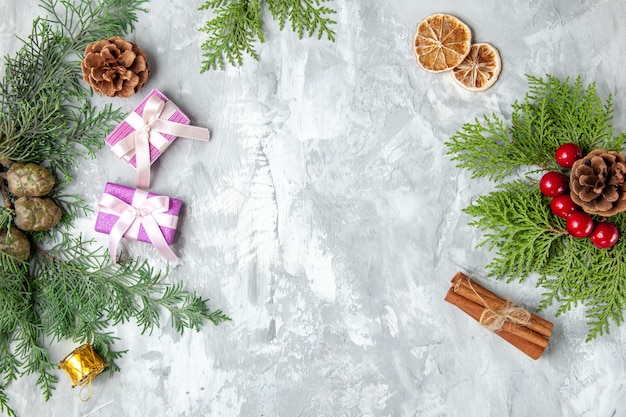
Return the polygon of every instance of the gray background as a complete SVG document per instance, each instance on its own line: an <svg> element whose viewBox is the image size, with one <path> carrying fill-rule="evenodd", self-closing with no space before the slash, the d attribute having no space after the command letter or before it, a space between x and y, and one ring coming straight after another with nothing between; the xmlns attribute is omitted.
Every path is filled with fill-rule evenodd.
<svg viewBox="0 0 626 417"><path fill-rule="evenodd" d="M113 347L130 351L119 363L122 373L98 375L91 400L83 404L63 373L52 399L46 403L32 378L22 378L6 390L20 416L225 416L284 417L307 416L626 416L626 328L612 328L610 335L585 344L587 328L582 308L555 319L555 306L541 314L556 325L550 347L536 363L442 300L456 271L464 270L497 293L534 310L541 298L532 278L522 284L487 281L485 267L494 254L474 246L482 239L461 210L480 195L494 189L492 182L473 180L450 162L443 144L463 123L490 112L509 117L513 101L523 98L527 88L525 74L583 77L584 82L596 81L600 95L615 94L616 130L626 130L626 80L623 75L626 4L623 0L585 1L479 1L337 0L329 4L337 10L336 43L303 39L266 19L267 43L258 46L260 62L247 59L243 67L199 74L203 36L197 30L210 15L197 10L199 0L152 0L129 38L146 49L153 71L144 91L129 99L97 99L130 111L151 88L159 88L188 114L194 124L211 128L214 136L209 144L180 138L154 165L151 191L183 199L185 207L174 248L181 260L173 264L170 277L210 298L212 308L222 308L234 321L180 337L167 325L145 336L132 323L111 329L121 340ZM472 28L475 41L491 42L502 52L503 70L500 80L486 93L469 93L458 88L447 74L427 74L416 65L411 44L418 21L435 11L455 14ZM95 207L106 181L134 185L134 171L104 148L94 160L85 160L73 188ZM0 5L0 53L12 53L20 46L14 35L27 36L32 19L40 12L36 0L3 0ZM152 246L125 241L124 250L159 267L164 265ZM92 232L95 215L78 221L76 228L106 244L106 237ZM50 346L53 360L60 360L75 347L69 342Z"/></svg>

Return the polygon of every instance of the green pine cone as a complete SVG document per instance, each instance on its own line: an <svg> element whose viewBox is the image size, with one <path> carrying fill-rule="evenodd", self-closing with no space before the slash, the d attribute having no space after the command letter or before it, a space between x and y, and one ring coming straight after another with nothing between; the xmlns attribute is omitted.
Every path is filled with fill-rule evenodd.
<svg viewBox="0 0 626 417"><path fill-rule="evenodd" d="M0 251L8 254L18 259L25 261L30 257L31 249L30 243L27 237L16 228L12 228L9 236L8 230L5 227L0 233Z"/></svg>
<svg viewBox="0 0 626 417"><path fill-rule="evenodd" d="M51 173L44 167L33 163L14 163L6 173L6 177L10 192L19 197L24 196L37 197L49 194L54 187L55 183L55 179Z"/></svg>
<svg viewBox="0 0 626 417"><path fill-rule="evenodd" d="M15 216L14 221L16 226L20 229L26 231L43 231L48 230L55 226L60 220L62 216L62 211L50 198L26 197L21 197L14 202Z"/></svg>

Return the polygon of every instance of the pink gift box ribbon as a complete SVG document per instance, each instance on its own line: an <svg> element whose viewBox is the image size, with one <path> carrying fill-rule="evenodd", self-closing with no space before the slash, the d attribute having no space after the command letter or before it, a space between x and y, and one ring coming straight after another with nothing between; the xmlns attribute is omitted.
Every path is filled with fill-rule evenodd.
<svg viewBox="0 0 626 417"><path fill-rule="evenodd" d="M135 130L111 146L111 151L119 158L129 159L134 155L136 168L138 173L137 180L137 187L148 188L150 185L151 145L161 153L167 149L172 142L163 135L171 135L175 137L182 137L205 141L210 140L210 133L208 129L176 122L168 119L179 109L171 101L163 100L157 93L154 89L145 102L142 116L134 111L123 120Z"/></svg>
<svg viewBox="0 0 626 417"><path fill-rule="evenodd" d="M110 255L114 263L117 262L117 248L122 237L138 240L142 228L145 232L150 241L164 258L172 261L178 259L169 246L160 227L176 229L178 216L168 213L170 209L170 198L166 196L154 195L143 190L135 189L134 193L130 204L111 194L107 193L103 194L98 204L101 213L115 215L117 219L109 232L108 246Z"/></svg>

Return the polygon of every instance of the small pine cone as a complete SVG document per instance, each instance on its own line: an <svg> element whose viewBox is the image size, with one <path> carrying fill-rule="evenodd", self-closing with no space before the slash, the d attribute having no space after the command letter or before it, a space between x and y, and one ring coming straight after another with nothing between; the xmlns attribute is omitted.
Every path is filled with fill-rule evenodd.
<svg viewBox="0 0 626 417"><path fill-rule="evenodd" d="M26 197L21 197L14 202L15 216L14 221L16 226L20 229L26 231L44 231L53 228L60 220L62 216L62 211L50 198Z"/></svg>
<svg viewBox="0 0 626 417"><path fill-rule="evenodd" d="M24 261L28 259L30 255L31 249L30 243L27 237L16 228L11 228L10 235L5 227L4 229L0 231L0 252L4 252L16 258Z"/></svg>
<svg viewBox="0 0 626 417"><path fill-rule="evenodd" d="M139 46L118 36L109 38L92 43L86 47L85 56L81 63L83 78L96 92L111 97L128 97L138 92L146 82L149 74L149 67L146 54Z"/></svg>
<svg viewBox="0 0 626 417"><path fill-rule="evenodd" d="M582 158L576 161L572 167L570 178L570 195L573 201L588 213L608 217L626 210L626 157L619 153L602 149L595 149Z"/></svg>
<svg viewBox="0 0 626 417"><path fill-rule="evenodd" d="M6 178L10 192L19 197L24 196L29 196L34 197L43 196L49 194L54 187L55 183L55 179L51 173L44 167L33 163L14 163L6 174Z"/></svg>

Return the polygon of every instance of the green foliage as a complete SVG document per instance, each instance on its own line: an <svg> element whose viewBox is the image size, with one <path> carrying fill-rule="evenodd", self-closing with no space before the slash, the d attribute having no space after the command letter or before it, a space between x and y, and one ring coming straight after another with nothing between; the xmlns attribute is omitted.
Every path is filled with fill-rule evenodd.
<svg viewBox="0 0 626 417"><path fill-rule="evenodd" d="M598 250L589 239L577 239L567 233L564 221L551 213L548 199L540 193L536 177L529 176L500 184L494 192L480 197L464 211L475 218L470 224L485 232L482 244L495 251L495 257L487 267L491 277L523 281L532 274L540 276L537 285L543 288L540 310L559 302L558 314L562 314L581 304L587 307L588 331L587 342L609 332L611 322L618 326L624 322L623 311L626 307L626 239L622 238L610 249ZM594 84L584 87L579 76L573 84L548 75L546 79L529 76L529 90L523 102L514 104L510 125L494 115L463 126L446 144L459 167L468 169L474 177L485 177L498 182L514 174L522 166L534 166L538 169L558 170L554 157L555 149L564 142L575 142L586 152L596 148L619 151L623 148L625 133L614 135L611 123L613 114L611 97L604 104L599 97ZM626 215L619 214L609 219L626 235Z"/></svg>
<svg viewBox="0 0 626 417"><path fill-rule="evenodd" d="M48 400L58 378L50 372L57 366L51 362L43 340L54 342L67 339L80 343L89 341L113 370L117 369L115 362L124 352L110 350L116 339L109 330L112 326L134 320L143 332L151 332L160 325L159 310L164 309L170 313L173 327L181 334L187 329L199 330L205 319L217 324L230 319L219 310L210 311L207 305L208 301L191 292L185 291L180 283L165 283L166 275L152 269L146 261L124 260L118 265L112 264L107 252L101 248L91 249L93 242L83 242L80 237L65 240L49 250L38 250L32 257L29 263L17 261L0 252L0 261L3 267L0 271L0 371L5 384L23 375L38 374L37 384ZM0 406L3 397L0 391Z"/></svg>
<svg viewBox="0 0 626 417"><path fill-rule="evenodd" d="M232 65L242 66L244 53L248 54L258 61L258 56L254 47L255 38L264 43L264 33L262 27L262 7L259 0L234 0L230 1L214 0L206 3L199 9L216 8L216 16L207 22L200 30L209 34L209 38L200 46L204 51L201 72L211 69L224 68L226 60Z"/></svg>
<svg viewBox="0 0 626 417"><path fill-rule="evenodd" d="M320 39L325 35L329 41L335 42L334 32L330 27L335 21L327 17L328 16L335 13L335 11L320 4L329 0L267 0L268 6L273 18L278 20L280 30L284 28L286 21L290 22L292 31L298 34L300 40L306 32L309 37L313 36L317 30L317 38Z"/></svg>
<svg viewBox="0 0 626 417"><path fill-rule="evenodd" d="M209 37L201 46L204 58L202 64L201 73L211 69L224 69L226 62L234 66L242 66L244 54L248 54L257 61L259 57L254 46L255 41L265 42L265 37L263 29L263 14L267 6L272 18L278 21L280 30L289 21L292 29L301 39L306 31L308 36L312 36L317 32L318 39L325 35L327 39L334 42L334 32L330 26L337 22L328 17L336 12L332 9L321 5L330 0L208 0L198 10L212 9L215 16L206 22L200 31L207 33Z"/></svg>
<svg viewBox="0 0 626 417"><path fill-rule="evenodd" d="M612 123L613 118L612 97L603 103L597 93L595 83L584 88L580 76L572 85L567 78L564 82L550 75L546 80L528 75L529 91L522 103L514 103L510 125L494 114L475 119L473 123L467 123L446 143L453 160L457 162L457 167L468 169L474 177L486 177L497 182L514 173L520 166L538 166L545 169L555 170L559 168L554 159L554 154L559 145L568 142L577 143L585 153L599 147L609 150L621 151L626 132L614 137Z"/></svg>
<svg viewBox="0 0 626 417"><path fill-rule="evenodd" d="M59 29L59 34L67 38L71 43L73 52L82 54L88 44L108 37L115 36L132 31L134 25L137 21L139 12L146 12L141 6L149 0L103 0L95 2L82 0L77 1L71 0L40 0L40 6L49 16L44 19Z"/></svg>
<svg viewBox="0 0 626 417"><path fill-rule="evenodd" d="M493 276L499 278L506 277L510 280L517 279L522 280L532 272L541 270L555 253L561 251L567 243L569 237L562 220L551 213L548 199L542 196L536 184L518 180L511 183L502 184L497 191L485 196L480 196L474 204L466 208L465 212L476 219L469 224L487 232L481 245L488 245L491 250L496 249L496 258L487 266Z"/></svg>
<svg viewBox="0 0 626 417"><path fill-rule="evenodd" d="M14 57L5 57L4 73L0 85L0 156L15 162L47 162L54 171L62 173L65 181L71 181L71 170L76 168L78 159L92 154L102 146L102 138L112 123L121 120L123 113L108 106L97 112L89 102L91 92L81 84L80 68L76 61L78 54L82 54L87 44L95 40L117 35L130 28L137 18L138 7L147 0L109 0L98 2L96 7L91 1L42 0L40 6L49 13L49 18L35 18L31 34Z"/></svg>
<svg viewBox="0 0 626 417"><path fill-rule="evenodd" d="M34 374L45 399L49 398L58 379L53 371L58 365L51 362L46 345L66 338L78 343L90 341L99 354L116 370L115 362L124 352L110 350L116 339L110 330L112 326L134 320L143 332L150 332L160 325L160 312L164 310L170 313L172 328L181 333L186 329L198 330L207 321L217 324L228 319L220 310L209 311L207 299L184 289L181 283L167 283L167 274L153 270L145 261L125 260L114 266L105 250L70 233L73 221L91 211L79 196L65 195L64 191L83 157L93 156L102 145L102 139L122 118L122 112L107 105L97 110L90 104L91 92L81 81L79 57L89 42L131 31L144 0L41 0L40 4L48 17L35 19L31 34L14 57L5 57L4 73L0 82L0 161L33 162L48 166L59 182L50 195L64 212L60 225L50 231L26 233L34 250L27 263L0 252L0 411L15 417L4 388L20 376ZM11 228L14 214L11 207L0 207L0 228ZM12 201L4 182L0 182L5 203Z"/></svg>
<svg viewBox="0 0 626 417"><path fill-rule="evenodd" d="M101 248L90 249L90 242L84 242L79 238L63 242L51 249L37 254L31 262L32 283L37 294L36 306L46 336L54 340L70 339L80 342L90 341L99 352L107 351L114 338L104 331L112 326L135 319L142 332L151 333L160 323L159 311L164 308L171 314L172 325L181 335L186 328L198 331L206 318L216 324L229 319L218 310L210 312L207 306L208 300L203 299L193 292L184 291L181 283L170 284L164 282L167 275L153 269L147 262L130 259L121 261L119 265L112 264L107 252ZM105 358L114 360L104 353Z"/></svg>

